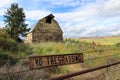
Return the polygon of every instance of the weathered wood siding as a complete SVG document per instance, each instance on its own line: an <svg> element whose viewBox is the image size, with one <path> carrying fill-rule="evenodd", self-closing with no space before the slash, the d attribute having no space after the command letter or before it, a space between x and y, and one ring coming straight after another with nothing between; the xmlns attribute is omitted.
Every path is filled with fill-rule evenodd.
<svg viewBox="0 0 120 80"><path fill-rule="evenodd" d="M63 41L63 35L62 37L63 33L58 23L53 19L52 19L51 23L46 23L46 19L48 19L46 17L40 20L39 21L36 25L32 32L32 42L40 42L53 41L60 42L58 41Z"/></svg>

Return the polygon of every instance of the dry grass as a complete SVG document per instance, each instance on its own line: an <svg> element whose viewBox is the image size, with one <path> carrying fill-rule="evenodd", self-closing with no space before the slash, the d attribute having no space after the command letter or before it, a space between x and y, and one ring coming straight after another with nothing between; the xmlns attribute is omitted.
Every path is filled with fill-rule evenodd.
<svg viewBox="0 0 120 80"><path fill-rule="evenodd" d="M88 38L82 38L76 39L82 41L90 42L90 43L94 41L95 42L99 44L106 45L112 45L118 43L120 43L119 39L120 41L120 36L111 36L107 37L100 37L90 38L92 37Z"/></svg>
<svg viewBox="0 0 120 80"><path fill-rule="evenodd" d="M57 75L61 75L74 72L82 70L91 68L103 65L103 64L110 63L112 62L120 59L120 55L112 56L108 58L101 58L90 60L87 61L87 59L97 58L98 57L102 57L110 55L112 55L120 53L120 47L119 47L112 45L95 45L85 42L81 42L75 39L76 40L66 40L68 41L58 43L54 42L43 43L35 44L29 44L29 46L33 49L33 53L36 55L43 55L60 54L77 53L83 52L84 56L84 61L85 59L84 63L68 65L57 67L49 68L41 71L44 71L40 73L39 74L39 70L36 70L36 73L35 71L33 76L32 72L26 73L21 75L23 75L23 76L27 74L27 75L32 77L36 80L37 77L43 76L45 78L59 76ZM102 73L104 71L103 70L99 71L98 71L86 74L82 76L78 76L67 80L77 80L81 79L82 80L86 80L91 77L94 77ZM18 71L19 70L24 70L22 69L27 67L24 67L26 65L23 64L20 66L22 67L18 66L20 67L15 69ZM114 72L110 73L109 70L107 74L106 72L107 77L108 75L109 77L108 73L111 74L115 73ZM119 76L114 77L117 79L118 77ZM48 73L43 73L43 72L47 72ZM95 80L99 80L101 79L97 79ZM116 72L116 73L120 74L117 72ZM45 74L46 74L46 75L42 75ZM108 80L110 79L105 79ZM23 60L22 62L24 62ZM21 66L23 65L24 65L24 66ZM119 66L118 68L120 68ZM1 70L0 72L2 72ZM47 75L47 77L45 76ZM23 78L22 80L24 80Z"/></svg>

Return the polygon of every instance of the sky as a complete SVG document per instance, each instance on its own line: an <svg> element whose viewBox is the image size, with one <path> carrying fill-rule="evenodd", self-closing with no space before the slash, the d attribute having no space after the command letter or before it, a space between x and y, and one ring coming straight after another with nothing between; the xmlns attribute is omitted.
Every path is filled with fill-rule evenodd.
<svg viewBox="0 0 120 80"><path fill-rule="evenodd" d="M91 37L110 36L119 36L120 34L120 0L0 0L0 27L4 27L4 18L3 16L12 3L18 3L19 7L23 8L26 15L26 23L29 25L27 26L33 29L36 24L38 21L40 19L50 14L51 13L54 15L56 20L59 24L63 32L63 37L68 38L74 38L87 37Z"/></svg>

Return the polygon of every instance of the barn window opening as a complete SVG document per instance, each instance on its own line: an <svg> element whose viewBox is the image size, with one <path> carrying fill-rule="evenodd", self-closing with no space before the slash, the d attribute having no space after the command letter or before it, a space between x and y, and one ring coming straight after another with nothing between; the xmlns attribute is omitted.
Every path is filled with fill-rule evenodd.
<svg viewBox="0 0 120 80"><path fill-rule="evenodd" d="M47 23L51 24L52 20L49 16L46 21L46 23Z"/></svg>
<svg viewBox="0 0 120 80"><path fill-rule="evenodd" d="M46 19L46 23L52 24L50 23L52 23L52 19L55 17L51 14L47 16Z"/></svg>

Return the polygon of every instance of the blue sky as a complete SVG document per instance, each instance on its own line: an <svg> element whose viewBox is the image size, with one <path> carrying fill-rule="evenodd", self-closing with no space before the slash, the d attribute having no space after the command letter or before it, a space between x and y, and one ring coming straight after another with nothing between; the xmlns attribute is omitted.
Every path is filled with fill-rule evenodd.
<svg viewBox="0 0 120 80"><path fill-rule="evenodd" d="M26 23L29 25L27 26L33 28L35 24L36 24L38 20L46 16L51 13L53 14L60 25L62 30L63 30L63 36L68 38L71 37L79 38L80 37L90 37L109 36L116 36L120 35L120 0L0 0L0 27L3 27L4 25L4 21L3 23L4 17L2 16L6 13L3 13L10 7L11 3L18 3L20 8L21 7L23 8L26 15Z"/></svg>

